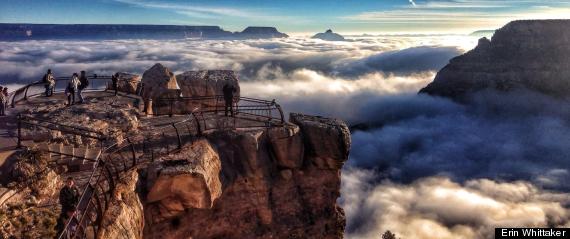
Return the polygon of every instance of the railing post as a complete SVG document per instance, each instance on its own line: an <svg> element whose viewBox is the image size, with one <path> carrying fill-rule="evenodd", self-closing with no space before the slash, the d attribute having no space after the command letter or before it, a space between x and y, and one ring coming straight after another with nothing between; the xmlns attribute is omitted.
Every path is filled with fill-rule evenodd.
<svg viewBox="0 0 570 239"><path fill-rule="evenodd" d="M147 99L146 104L145 113L148 115L153 115L154 113L152 109L153 105L152 99L148 98L150 99Z"/></svg>
<svg viewBox="0 0 570 239"><path fill-rule="evenodd" d="M18 122L17 123L17 127L18 127L17 131L18 137L17 144L17 148L21 148L22 147L21 140L21 122L22 118L21 114L18 114L17 117Z"/></svg>
<svg viewBox="0 0 570 239"><path fill-rule="evenodd" d="M182 147L182 143L180 135L178 129L175 124L176 123L172 123L172 125L175 130L177 135L178 145L178 149L181 149Z"/></svg>
<svg viewBox="0 0 570 239"><path fill-rule="evenodd" d="M173 104L174 100L169 100L170 104L169 118L170 117L174 116L173 115Z"/></svg>
<svg viewBox="0 0 570 239"><path fill-rule="evenodd" d="M29 87L29 86L30 85L26 86L25 90L24 99L25 100L27 100L27 95Z"/></svg>

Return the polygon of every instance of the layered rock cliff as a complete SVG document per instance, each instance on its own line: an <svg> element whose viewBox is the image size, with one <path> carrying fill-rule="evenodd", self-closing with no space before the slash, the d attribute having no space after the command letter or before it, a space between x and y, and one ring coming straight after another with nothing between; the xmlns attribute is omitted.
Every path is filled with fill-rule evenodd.
<svg viewBox="0 0 570 239"><path fill-rule="evenodd" d="M191 38L214 39L238 39L261 38L275 38L288 37L286 34L278 32L276 28L272 27L249 27L241 32L232 32L224 30L218 26L195 26L173 25L133 25L111 24L29 24L7 23L0 23L0 40L6 41L21 40L57 40L61 39L88 40L138 39L180 39Z"/></svg>
<svg viewBox="0 0 570 239"><path fill-rule="evenodd" d="M306 115L291 114L291 123L286 127L263 129L215 132L206 136L207 140L196 141L193 145L183 149L181 153L161 159L149 167L146 185L149 192L146 196L145 213L146 222L145 238L342 238L345 224L343 209L335 203L340 194L340 170L347 158L350 147L350 134L347 127L342 121Z"/></svg>
<svg viewBox="0 0 570 239"><path fill-rule="evenodd" d="M484 38L480 39L476 48L462 55L452 59L436 76L434 81L419 92L450 97L457 99L469 93L485 89L508 90L524 88L556 96L566 96L570 94L570 20L527 20L512 22L497 30L491 40Z"/></svg>

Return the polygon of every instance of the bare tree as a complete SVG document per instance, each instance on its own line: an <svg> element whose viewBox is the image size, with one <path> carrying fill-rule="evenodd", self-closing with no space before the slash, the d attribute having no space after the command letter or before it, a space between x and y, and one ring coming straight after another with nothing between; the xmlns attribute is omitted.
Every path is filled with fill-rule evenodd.
<svg viewBox="0 0 570 239"><path fill-rule="evenodd" d="M395 234L393 233L389 230L387 230L383 235L382 233L381 239L397 239Z"/></svg>

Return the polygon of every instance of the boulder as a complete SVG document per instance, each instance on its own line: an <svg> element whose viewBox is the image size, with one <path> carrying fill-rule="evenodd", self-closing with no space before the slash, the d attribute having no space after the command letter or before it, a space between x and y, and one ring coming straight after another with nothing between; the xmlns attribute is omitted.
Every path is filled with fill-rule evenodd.
<svg viewBox="0 0 570 239"><path fill-rule="evenodd" d="M183 148L180 152L161 159L153 165L154 169L148 171L153 172L157 175L149 175L148 178L154 178L154 182L150 182L150 187L146 202L151 213L149 220L155 221L159 221L173 217L182 214L187 209L193 208L200 209L207 209L211 208L214 202L222 193L220 177L221 163L217 154L206 140L199 140L190 146Z"/></svg>
<svg viewBox="0 0 570 239"><path fill-rule="evenodd" d="M143 85L142 94L143 99L151 99L154 101L159 98L170 97L175 97L179 95L179 90L180 88L173 73L170 70L159 63L156 63L155 65L143 73L142 79L141 81Z"/></svg>
<svg viewBox="0 0 570 239"><path fill-rule="evenodd" d="M203 71L188 71L176 76L176 79L180 87L182 95L185 97L216 96L222 96L223 94L222 88L227 84L233 85L237 91L235 96L239 96L239 81L235 72L230 70L205 70Z"/></svg>
<svg viewBox="0 0 570 239"><path fill-rule="evenodd" d="M119 77L118 86L118 91L127 93L132 94L136 94L138 88L141 81L141 76L139 75L132 74L123 72L119 72L118 79ZM111 85L110 89L114 90Z"/></svg>
<svg viewBox="0 0 570 239"><path fill-rule="evenodd" d="M351 141L349 128L343 120L327 118L318 116L313 116L296 113L290 113L290 122L299 126L303 135L304 141L305 155L310 162L319 168L328 169L340 169L348 158Z"/></svg>
<svg viewBox="0 0 570 239"><path fill-rule="evenodd" d="M240 93L239 81L235 72L230 70L206 70L202 71L188 71L176 76L177 81L180 87L182 97L200 97L223 96L223 87L227 84L233 85L236 89L235 97L239 97ZM172 107L176 114L177 113L189 112L197 107L208 107L217 106L223 109L224 105L223 97L211 100L204 100L194 101L190 100L181 102L176 102Z"/></svg>

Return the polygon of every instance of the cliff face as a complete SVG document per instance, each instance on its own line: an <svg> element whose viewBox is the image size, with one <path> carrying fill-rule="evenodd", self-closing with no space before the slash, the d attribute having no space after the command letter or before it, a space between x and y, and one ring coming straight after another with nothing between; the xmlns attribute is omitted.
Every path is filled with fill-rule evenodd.
<svg viewBox="0 0 570 239"><path fill-rule="evenodd" d="M529 20L527 21L514 21L497 30L491 41L485 38L480 39L477 47L461 56L454 58L438 73L433 82L419 92L459 99L467 93L486 89L509 90L519 88L525 88L556 96L567 96L570 92L570 20Z"/></svg>
<svg viewBox="0 0 570 239"><path fill-rule="evenodd" d="M207 136L207 140L196 141L190 148L183 150L182 156L166 158L149 168L147 185L149 189L145 207L146 215L145 238L342 238L345 224L344 211L335 203L340 194L340 170L347 158L350 145L350 136L347 126L341 121L311 116L292 114L290 119L294 124L284 127L265 130L231 131L216 132ZM178 185L178 187L164 186L159 185Z"/></svg>
<svg viewBox="0 0 570 239"><path fill-rule="evenodd" d="M179 39L192 38L215 39L227 39L288 37L286 34L278 32L276 28L272 27L248 27L242 32L235 32L226 31L218 26L193 26L171 25L132 25L110 24L24 24L0 23L0 40L7 41L30 40L54 40L58 39L89 40L137 39Z"/></svg>

